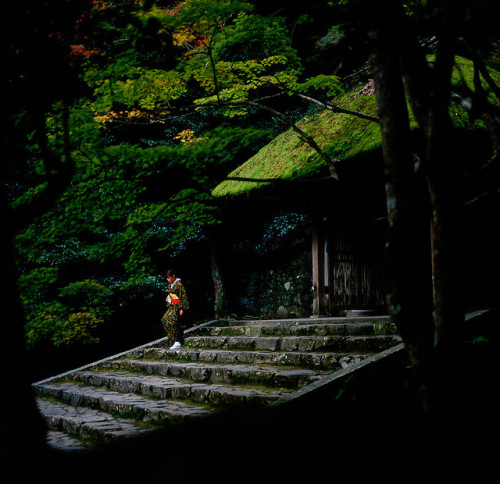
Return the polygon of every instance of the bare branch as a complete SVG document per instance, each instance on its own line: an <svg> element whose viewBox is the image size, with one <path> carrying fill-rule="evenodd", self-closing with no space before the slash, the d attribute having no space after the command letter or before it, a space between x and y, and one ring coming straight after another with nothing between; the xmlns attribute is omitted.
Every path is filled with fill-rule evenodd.
<svg viewBox="0 0 500 484"><path fill-rule="evenodd" d="M208 44L205 44L207 48L210 62L213 74L215 93L218 101L220 104L220 100L218 84L217 72L213 56L213 52L212 48L213 42L217 29L218 22L215 22L214 28Z"/></svg>
<svg viewBox="0 0 500 484"><path fill-rule="evenodd" d="M247 101L248 104L256 106L273 114L279 117L288 123L293 130L298 133L301 138L305 141L323 157L327 164L330 172L330 176L336 180L338 180L338 176L335 169L334 162L330 156L318 145L314 138L308 134L303 130L296 125L290 117L281 112L262 104L252 101Z"/></svg>
<svg viewBox="0 0 500 484"><path fill-rule="evenodd" d="M351 115L356 117L374 122L379 123L379 119L375 116L360 112L345 109L322 101L300 93L294 92L294 94L301 98L313 103L333 112Z"/></svg>
<svg viewBox="0 0 500 484"><path fill-rule="evenodd" d="M485 192L470 200L464 203L464 207L468 208L469 207L473 206L479 203L494 197L500 195L500 189L498 189L492 192Z"/></svg>

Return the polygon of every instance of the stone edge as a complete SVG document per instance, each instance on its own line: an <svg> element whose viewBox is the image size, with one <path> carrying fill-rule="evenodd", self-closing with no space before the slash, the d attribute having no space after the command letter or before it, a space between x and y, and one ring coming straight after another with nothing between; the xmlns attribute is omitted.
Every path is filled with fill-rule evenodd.
<svg viewBox="0 0 500 484"><path fill-rule="evenodd" d="M332 374L305 386L272 402L268 406L271 408L304 398L316 391L328 387L333 387L343 382L347 377L356 372L375 365L380 361L390 357L397 357L403 354L406 349L403 342L388 349L367 358L346 368L337 371ZM479 317L491 312L490 309L473 311L465 314L464 323L469 323Z"/></svg>
<svg viewBox="0 0 500 484"><path fill-rule="evenodd" d="M164 337L134 348L88 364L75 369L69 370L60 374L32 383L32 386L41 385L69 377L77 372L94 368L108 362L125 357L130 356L139 351L152 347L163 344L168 342L168 337ZM212 325L220 321L218 320L213 320L188 329L184 331L184 335L194 332L199 329Z"/></svg>

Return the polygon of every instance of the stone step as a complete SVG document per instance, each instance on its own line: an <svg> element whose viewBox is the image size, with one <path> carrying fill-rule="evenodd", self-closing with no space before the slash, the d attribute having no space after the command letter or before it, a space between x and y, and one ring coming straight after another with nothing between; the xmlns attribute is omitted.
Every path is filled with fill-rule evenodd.
<svg viewBox="0 0 500 484"><path fill-rule="evenodd" d="M88 445L73 437L63 431L54 430L50 430L46 432L46 439L48 446L56 450L64 452L70 452L88 450Z"/></svg>
<svg viewBox="0 0 500 484"><path fill-rule="evenodd" d="M85 449L85 442L107 442L152 431L166 425L180 424L188 420L201 418L234 408L260 407L293 397L294 392L311 384L329 380L336 371L341 370L400 343L401 339L386 318L376 317L367 319L321 318L297 320L272 320L229 322L219 321L193 328L183 347L173 351L164 346L166 338L33 385L35 391L39 396L39 406L49 425L50 431L48 439L51 446L66 451Z"/></svg>
<svg viewBox="0 0 500 484"><path fill-rule="evenodd" d="M214 363L225 364L261 364L279 366L292 366L320 370L332 370L345 368L351 364L359 362L368 357L368 355L362 354L333 353L291 352L247 351L238 351L211 349L182 348L174 350L161 347L145 348L142 352L138 352L133 356L144 358Z"/></svg>
<svg viewBox="0 0 500 484"><path fill-rule="evenodd" d="M210 384L190 382L185 380L161 376L100 370L102 371L79 371L72 376L75 380L98 387L104 386L111 390L128 393L136 393L162 399L174 399L189 400L193 402L210 404L211 406L228 408L266 405L282 396L284 392L257 388L240 387L223 384Z"/></svg>
<svg viewBox="0 0 500 484"><path fill-rule="evenodd" d="M145 422L160 422L170 424L177 424L189 419L206 416L216 411L216 409L205 406L191 404L180 401L157 400L132 393L122 393L106 389L79 385L72 382L64 382L56 384L42 384L34 386L35 391L39 396L55 398L63 403L76 407L87 407L112 414L117 414Z"/></svg>
<svg viewBox="0 0 500 484"><path fill-rule="evenodd" d="M48 443L53 447L63 450L84 450L87 446L69 436L75 436L93 442L109 442L128 437L141 435L154 429L153 427L146 427L131 419L115 418L111 414L87 407L77 407L60 402L38 398L37 405L49 428Z"/></svg>
<svg viewBox="0 0 500 484"><path fill-rule="evenodd" d="M151 374L176 377L188 379L196 382L211 383L247 384L260 385L271 387L296 389L314 381L320 377L317 371L305 369L282 369L267 366L235 364L231 365L169 361L123 359L110 362L109 366L116 369L124 369Z"/></svg>
<svg viewBox="0 0 500 484"><path fill-rule="evenodd" d="M339 335L365 335L363 336L375 335L396 334L397 332L394 324L385 321L376 323L372 322L358 322L340 323L336 322L291 324L286 325L280 324L274 324L226 326L205 327L198 330L198 335L217 336L316 336Z"/></svg>
<svg viewBox="0 0 500 484"><path fill-rule="evenodd" d="M232 320L217 320L214 324L214 326L223 327L232 326L230 327L241 326L274 326L278 325L283 327L290 326L317 324L354 324L367 323L378 324L391 323L391 318L388 316L380 316L328 317L323 317L296 318L286 319L254 319Z"/></svg>
<svg viewBox="0 0 500 484"><path fill-rule="evenodd" d="M353 353L376 353L389 348L401 342L401 338L397 335L369 336L331 336L288 336L282 337L264 336L193 336L186 339L185 346L191 348L209 348L239 350L248 350L302 352L330 352Z"/></svg>

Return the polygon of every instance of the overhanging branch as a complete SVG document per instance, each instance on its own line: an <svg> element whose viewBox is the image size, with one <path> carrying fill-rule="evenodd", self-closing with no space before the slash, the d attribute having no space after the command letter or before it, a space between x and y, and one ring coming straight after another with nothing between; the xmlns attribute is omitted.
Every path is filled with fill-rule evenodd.
<svg viewBox="0 0 500 484"><path fill-rule="evenodd" d="M379 118L365 113L350 110L338 107L338 106L330 104L300 93L294 92L295 95L312 103L322 107L333 112L338 113L350 115L363 119L378 123L379 123Z"/></svg>

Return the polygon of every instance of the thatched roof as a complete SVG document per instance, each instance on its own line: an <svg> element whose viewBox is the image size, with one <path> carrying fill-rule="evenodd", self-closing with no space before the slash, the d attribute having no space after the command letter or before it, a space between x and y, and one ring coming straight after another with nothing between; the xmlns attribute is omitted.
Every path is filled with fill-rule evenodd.
<svg viewBox="0 0 500 484"><path fill-rule="evenodd" d="M291 128L278 136L242 165L228 175L227 179L221 182L212 192L215 197L232 197L249 193L269 185L273 180L303 180L328 174L327 165L323 157L300 137L297 132ZM319 146L336 162L343 162L363 153L372 152L381 148L381 136L378 123L351 115L326 110L316 115L304 118L297 124L300 128L313 137ZM335 105L348 110L376 116L375 96L371 88L349 92L335 101ZM457 63L453 77L454 85L465 83L471 87L472 71L472 62L457 57ZM470 124L468 115L464 109L453 105L453 118L456 126L469 128L480 127L477 123ZM411 125L412 129L418 127L412 119Z"/></svg>

